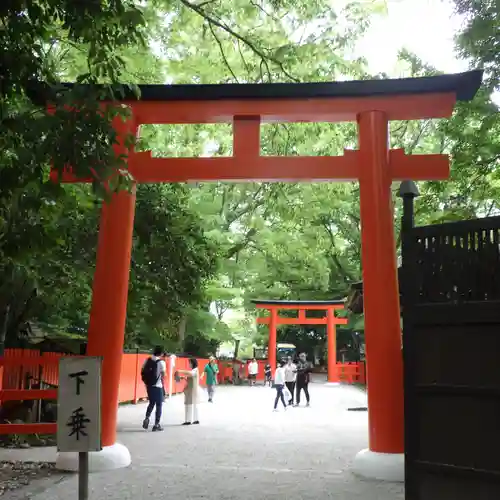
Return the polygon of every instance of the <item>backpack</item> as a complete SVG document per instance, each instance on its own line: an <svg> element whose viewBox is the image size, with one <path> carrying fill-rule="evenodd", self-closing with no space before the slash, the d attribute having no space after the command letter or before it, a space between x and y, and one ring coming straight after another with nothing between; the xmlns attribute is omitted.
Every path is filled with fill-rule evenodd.
<svg viewBox="0 0 500 500"><path fill-rule="evenodd" d="M157 383L160 378L160 374L158 372L158 367L159 359L155 361L150 357L146 362L141 372L141 376L142 380L146 386L153 386Z"/></svg>

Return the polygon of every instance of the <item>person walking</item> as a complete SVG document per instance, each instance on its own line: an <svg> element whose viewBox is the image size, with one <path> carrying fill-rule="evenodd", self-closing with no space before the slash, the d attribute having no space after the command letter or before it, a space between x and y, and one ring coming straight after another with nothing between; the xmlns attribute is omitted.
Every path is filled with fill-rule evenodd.
<svg viewBox="0 0 500 500"><path fill-rule="evenodd" d="M277 407L280 399L282 403L285 410L287 406L285 400L283 392L285 385L285 363L282 359L279 363L278 367L275 372L274 379L274 386L276 390L276 396L274 404L274 412L278 411Z"/></svg>
<svg viewBox="0 0 500 500"><path fill-rule="evenodd" d="M264 368L265 376L265 386L269 385L269 387L272 387L273 382L272 381L272 368L270 364L268 363L267 363Z"/></svg>
<svg viewBox="0 0 500 500"><path fill-rule="evenodd" d="M215 386L217 383L217 376L219 372L218 367L214 356L210 356L209 361L204 370L201 376L202 381L206 375L206 384L208 396L208 402L212 403L215 390Z"/></svg>
<svg viewBox="0 0 500 500"><path fill-rule="evenodd" d="M152 429L153 432L164 430L160 424L162 412L162 407L165 395L164 388L164 379L166 372L166 363L161 357L163 353L162 346L156 346L153 351L153 355L146 360L141 370L141 377L145 385L149 402L146 412L142 427L146 430L149 428L151 414L156 405L155 419L155 423Z"/></svg>
<svg viewBox="0 0 500 500"><path fill-rule="evenodd" d="M184 399L185 409L185 421L183 425L199 424L198 408L199 382L198 360L195 358L190 358L189 361L191 370L178 370L177 374L183 374L185 379L188 381L184 392L185 401Z"/></svg>
<svg viewBox="0 0 500 500"><path fill-rule="evenodd" d="M308 385L310 380L310 374L312 371L312 364L308 361L305 353L301 353L299 356L299 360L297 366L296 389L296 403L294 406L300 406L301 393L302 389L304 391L306 398L306 406L310 406L310 397L308 389Z"/></svg>
<svg viewBox="0 0 500 500"><path fill-rule="evenodd" d="M288 404L293 406L294 402L294 396L295 388L297 373L297 366L294 364L291 355L287 359L287 363L284 368L285 368L285 384L290 394L290 398Z"/></svg>
<svg viewBox="0 0 500 500"><path fill-rule="evenodd" d="M258 373L258 364L255 358L248 364L248 375L250 387L255 385Z"/></svg>

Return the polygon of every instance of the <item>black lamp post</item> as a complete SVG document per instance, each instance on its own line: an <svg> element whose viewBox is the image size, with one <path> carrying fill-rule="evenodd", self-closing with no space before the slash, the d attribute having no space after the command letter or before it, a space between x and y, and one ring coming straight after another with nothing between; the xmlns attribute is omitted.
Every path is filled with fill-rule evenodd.
<svg viewBox="0 0 500 500"><path fill-rule="evenodd" d="M402 282L400 287L402 298L403 312L405 304L409 298L407 292L407 285L411 283L411 278L408 274L408 265L411 260L409 253L411 242L410 238L412 229L414 226L414 199L420 195L418 188L414 181L406 180L401 183L399 189L398 196L403 199L403 213L401 221L401 230Z"/></svg>
<svg viewBox="0 0 500 500"><path fill-rule="evenodd" d="M414 227L414 199L420 195L418 188L415 182L410 180L406 180L401 182L399 189L398 196L403 199L403 212L401 229L403 233L408 230ZM402 237L402 242L404 239Z"/></svg>

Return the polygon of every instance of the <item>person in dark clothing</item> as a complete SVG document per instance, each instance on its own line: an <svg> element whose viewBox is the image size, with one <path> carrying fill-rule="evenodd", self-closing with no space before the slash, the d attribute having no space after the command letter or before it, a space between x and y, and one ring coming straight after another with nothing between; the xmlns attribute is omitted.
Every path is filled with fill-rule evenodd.
<svg viewBox="0 0 500 500"><path fill-rule="evenodd" d="M295 389L297 374L297 366L293 361L291 356L287 357L287 362L285 366L285 385L288 390L290 394L290 398L288 402L289 406L293 406L294 402L294 397Z"/></svg>
<svg viewBox="0 0 500 500"><path fill-rule="evenodd" d="M142 368L141 373L142 379L146 387L149 403L146 411L146 415L143 424L143 428L147 431L150 421L150 417L156 405L155 419L155 423L152 429L154 432L163 430L160 423L162 412L162 407L165 393L163 383L166 372L166 362L162 359L163 354L163 350L161 346L156 346L152 356L146 360Z"/></svg>
<svg viewBox="0 0 500 500"><path fill-rule="evenodd" d="M264 385L269 385L269 387L272 387L273 382L272 379L272 369L270 364L268 362L265 366L264 370L265 374L265 381Z"/></svg>
<svg viewBox="0 0 500 500"><path fill-rule="evenodd" d="M307 402L306 406L310 406L310 397L308 389L308 385L310 380L310 374L312 371L312 364L308 361L305 353L301 353L299 356L299 360L297 364L296 392L296 403L294 406L300 406L301 391L304 390Z"/></svg>

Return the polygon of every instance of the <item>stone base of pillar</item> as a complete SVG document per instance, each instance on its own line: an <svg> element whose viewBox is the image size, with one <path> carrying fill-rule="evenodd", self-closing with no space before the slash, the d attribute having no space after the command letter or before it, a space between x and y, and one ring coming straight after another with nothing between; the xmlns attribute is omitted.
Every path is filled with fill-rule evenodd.
<svg viewBox="0 0 500 500"><path fill-rule="evenodd" d="M121 444L117 443L113 445L104 447L100 452L89 452L89 472L98 472L111 470L128 467L131 463L131 456L128 448ZM57 457L55 466L58 470L70 472L78 472L78 453L68 452L60 452Z"/></svg>
<svg viewBox="0 0 500 500"><path fill-rule="evenodd" d="M365 449L358 453L354 459L353 468L353 472L358 475L365 478L393 482L404 482L404 454L397 454L381 453L375 452Z"/></svg>

